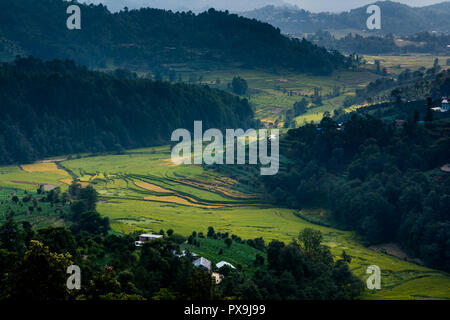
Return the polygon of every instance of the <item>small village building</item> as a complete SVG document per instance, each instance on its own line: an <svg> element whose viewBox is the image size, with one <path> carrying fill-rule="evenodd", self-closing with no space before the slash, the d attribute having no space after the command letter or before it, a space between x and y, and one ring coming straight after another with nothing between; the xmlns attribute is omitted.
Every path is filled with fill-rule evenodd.
<svg viewBox="0 0 450 320"><path fill-rule="evenodd" d="M206 271L210 272L211 270L211 262L208 260L202 257L201 257L193 262L194 266L195 266Z"/></svg>
<svg viewBox="0 0 450 320"><path fill-rule="evenodd" d="M211 275L214 280L216 284L220 284L222 281L224 277L223 275L215 272L214 271Z"/></svg>
<svg viewBox="0 0 450 320"><path fill-rule="evenodd" d="M145 242L150 241L156 239L164 238L163 237L163 235L155 234L141 234L139 237L139 241Z"/></svg>
<svg viewBox="0 0 450 320"><path fill-rule="evenodd" d="M138 241L135 241L136 248L137 247L142 247L142 245L146 242L151 241L157 239L163 238L163 235L149 234L141 234Z"/></svg>
<svg viewBox="0 0 450 320"><path fill-rule="evenodd" d="M446 112L450 110L450 105L447 99L443 99L441 103L441 112Z"/></svg>
<svg viewBox="0 0 450 320"><path fill-rule="evenodd" d="M225 261L220 261L220 262L216 264L216 267L219 269L223 267L224 266L228 266L233 269L236 269L233 265Z"/></svg>
<svg viewBox="0 0 450 320"><path fill-rule="evenodd" d="M182 250L179 254L176 250L173 250L172 253L176 256L180 258L183 257L187 256L187 252L186 250ZM190 255L193 257L197 257L198 255L198 254L191 252L190 251Z"/></svg>
<svg viewBox="0 0 450 320"><path fill-rule="evenodd" d="M437 107L430 108L434 111L441 112L446 112L450 111L450 105L447 99L445 98L444 97L441 103L441 106Z"/></svg>

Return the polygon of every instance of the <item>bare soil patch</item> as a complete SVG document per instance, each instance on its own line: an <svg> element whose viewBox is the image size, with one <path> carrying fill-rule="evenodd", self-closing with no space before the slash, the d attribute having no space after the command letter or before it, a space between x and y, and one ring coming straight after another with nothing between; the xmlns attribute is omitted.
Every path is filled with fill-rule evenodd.
<svg viewBox="0 0 450 320"><path fill-rule="evenodd" d="M43 185L45 191L50 191L56 188L57 186L50 184L40 183L36 182L24 181L20 181L14 180L10 182L20 184L25 184L39 186Z"/></svg>
<svg viewBox="0 0 450 320"><path fill-rule="evenodd" d="M397 244L393 243L386 243L382 244L369 246L369 249L390 255L406 261L412 262L421 265L423 265L423 261L417 258L412 258L407 255Z"/></svg>

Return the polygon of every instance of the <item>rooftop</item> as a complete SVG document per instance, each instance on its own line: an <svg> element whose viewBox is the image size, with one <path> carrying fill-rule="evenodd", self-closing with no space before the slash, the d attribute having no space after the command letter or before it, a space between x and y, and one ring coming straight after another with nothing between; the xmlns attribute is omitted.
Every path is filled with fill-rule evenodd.
<svg viewBox="0 0 450 320"><path fill-rule="evenodd" d="M202 257L201 257L193 262L193 264L197 267L202 267L208 270L212 269L211 268L211 262L208 260Z"/></svg>
<svg viewBox="0 0 450 320"><path fill-rule="evenodd" d="M227 266L228 266L233 269L235 269L235 267L231 264L225 261L221 261L217 263L216 266L216 267L220 269L221 268L226 265Z"/></svg>
<svg viewBox="0 0 450 320"><path fill-rule="evenodd" d="M163 235L155 234L141 234L140 237L146 237L155 238L159 238L163 237Z"/></svg>

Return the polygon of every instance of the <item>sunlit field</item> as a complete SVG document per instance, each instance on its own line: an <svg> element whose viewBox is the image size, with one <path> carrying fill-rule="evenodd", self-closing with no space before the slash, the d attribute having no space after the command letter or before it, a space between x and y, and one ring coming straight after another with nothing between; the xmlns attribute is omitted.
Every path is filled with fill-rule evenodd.
<svg viewBox="0 0 450 320"><path fill-rule="evenodd" d="M365 247L353 233L319 225L308 221L319 220L324 213L322 209L306 209L299 212L292 209L273 207L265 201L264 197L225 175L212 170L206 170L200 166L174 166L170 160L169 146L134 150L118 155L92 156L59 162L56 170L51 166L34 165L24 167L31 170L26 171L14 166L0 168L0 185L7 185L28 190L37 189L36 185L15 183L16 179L24 181L45 183L67 188L60 180L67 177L93 185L99 194L98 211L103 215L109 217L113 231L126 234L136 231L154 232L171 229L187 237L194 231L206 233L208 227L212 226L218 232L228 232L244 239L263 237L267 244L272 238L288 242L296 238L299 232L306 227L317 229L323 233L325 244L329 246L337 260L344 249L352 258L351 270L364 280L367 276L365 272L368 266L374 264L382 269L382 290L373 293L368 291L360 298L365 299L389 299L450 298L450 278L447 274L417 265ZM249 252L242 256L237 245L232 249L224 249L225 255L232 262L248 265L256 252ZM198 253L206 256L215 263L223 259L215 254L224 245L212 242L201 246ZM58 224L58 218L47 219L47 224L51 225ZM190 248L194 253L197 248ZM48 212L49 217L55 213ZM42 221L37 226L43 226Z"/></svg>
<svg viewBox="0 0 450 320"><path fill-rule="evenodd" d="M355 89L360 88L381 77L375 73L364 70L356 72L336 72L330 76L316 76L285 72L281 74L274 72L266 72L254 70L236 70L205 72L200 73L196 76L201 77L201 84L204 84L226 90L233 77L239 76L245 79L248 83L249 90L247 96L255 111L255 118L260 120L268 126L283 126L285 111L293 108L294 103L304 98L310 101L315 89L320 89L323 100L321 106L310 105L307 113L294 118L298 126L312 121L316 122L321 120L325 112L332 112L343 107L343 101L347 95L354 94ZM339 96L333 97L328 97L337 86L340 90Z"/></svg>

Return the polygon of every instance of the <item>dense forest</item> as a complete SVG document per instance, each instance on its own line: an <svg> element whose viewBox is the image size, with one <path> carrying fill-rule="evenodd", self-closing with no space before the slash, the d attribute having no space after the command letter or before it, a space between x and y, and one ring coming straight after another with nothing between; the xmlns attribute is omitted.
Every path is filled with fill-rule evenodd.
<svg viewBox="0 0 450 320"><path fill-rule="evenodd" d="M60 0L2 0L0 4L0 32L6 40L13 42L26 52L42 59L61 58L68 58L87 66L96 67L116 66L129 69L152 70L169 64L171 68L194 67L200 68L235 66L279 69L280 68L319 74L327 74L338 68L346 67L348 63L345 57L336 52L330 52L309 42L286 38L280 31L269 24L212 9L197 15L190 12L175 13L157 9L126 10L113 14L103 5L80 5L82 20L81 30L68 30L66 26L68 2Z"/></svg>
<svg viewBox="0 0 450 320"><path fill-rule="evenodd" d="M121 151L125 148L147 146L170 141L172 131L178 128L192 129L194 120L202 119L205 128L248 127L254 125L253 112L247 101L231 94L204 86L198 86L140 79L136 79L135 75L118 70L112 74L90 71L67 60L56 60L45 62L32 58L19 58L12 63L3 63L0 68L0 163L30 162L42 157L87 152Z"/></svg>
<svg viewBox="0 0 450 320"><path fill-rule="evenodd" d="M315 13L296 8L268 6L244 13L242 14L247 17L270 23L279 28L286 33L294 35L301 35L305 33L312 33L322 30L347 30L364 31L370 34L386 34L406 35L419 32L434 30L439 32L448 33L450 29L448 22L448 16L450 12L450 3L446 2L422 7L411 7L405 4L391 1L372 1L381 8L382 16L382 28L379 30L367 30L366 22L369 16L367 13L367 5L356 9L339 13L331 13L327 12Z"/></svg>
<svg viewBox="0 0 450 320"><path fill-rule="evenodd" d="M450 161L450 119L434 120L428 105L424 102L421 108L426 110L425 123L418 123L420 119L409 118L402 126L395 125L394 121L383 121L370 115L352 114L351 118L341 126L329 116L325 116L319 125L311 124L289 131L282 152L291 160L280 175L263 178L267 193L272 195L273 201L297 208L315 206L328 207L331 213L330 219L363 235L369 245L387 242L397 242L412 256L420 258L427 265L449 271L450 261L450 248L448 240L450 236L450 218L448 209L450 205L450 175L438 169Z"/></svg>
<svg viewBox="0 0 450 320"><path fill-rule="evenodd" d="M242 299L253 300L305 299L310 300L343 300L356 299L363 291L363 282L352 274L348 265L352 258L343 251L342 258L335 262L328 247L323 245L321 232L311 229L304 229L292 243L288 244L274 240L267 245L261 238L245 241L234 235L216 233L211 226L206 236L231 244L235 241L252 245L267 256L267 262L261 254L255 254L254 272L243 272L239 266L235 269L225 266L217 270L225 277L219 286L214 283L209 272L201 270L193 265L191 252L181 257L180 245L187 239L171 230L160 231L164 238L146 242L140 250L134 244L138 233L119 236L110 233L108 218L102 218L96 211L97 193L92 187L82 188L76 183L71 185L67 193L61 193L58 189L38 194L28 194L20 199L16 199L16 203L49 202L55 207L70 206L70 211L62 216L69 227L48 227L34 230L28 221L16 222L11 213L0 227L0 300L120 300L208 300L215 299L238 300ZM81 290L67 290L67 266L77 264L81 270ZM204 237L203 232L193 232L188 241L195 242L197 237Z"/></svg>

